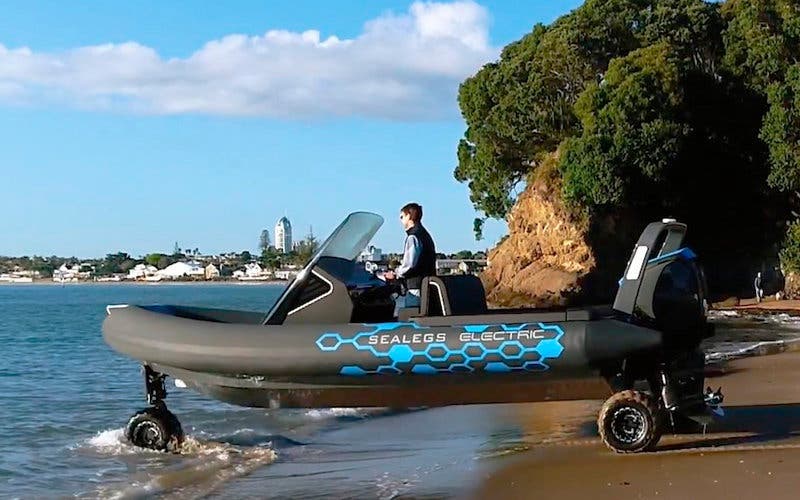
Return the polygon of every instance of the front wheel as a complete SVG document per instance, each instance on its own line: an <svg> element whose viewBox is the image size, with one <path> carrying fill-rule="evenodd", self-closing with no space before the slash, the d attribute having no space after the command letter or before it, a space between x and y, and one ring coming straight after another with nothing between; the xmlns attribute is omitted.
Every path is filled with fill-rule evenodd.
<svg viewBox="0 0 800 500"><path fill-rule="evenodd" d="M632 390L627 390L615 394L603 404L598 419L598 426L601 439L607 447L618 453L634 453L652 450L659 441L662 431L662 416L657 404L649 394L638 391Z"/></svg>
<svg viewBox="0 0 800 500"><path fill-rule="evenodd" d="M176 416L164 406L155 406L137 412L130 418L125 431L125 436L133 445L143 448L160 451L177 451L183 440L184 436L181 425Z"/></svg>

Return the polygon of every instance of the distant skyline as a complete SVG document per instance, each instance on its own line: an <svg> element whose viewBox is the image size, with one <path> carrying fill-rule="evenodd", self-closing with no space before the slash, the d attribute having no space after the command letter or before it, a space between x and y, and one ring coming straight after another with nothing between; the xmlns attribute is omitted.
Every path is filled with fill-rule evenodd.
<svg viewBox="0 0 800 500"><path fill-rule="evenodd" d="M475 242L472 230L473 211L467 187L453 180L457 144L465 129L455 100L459 83L496 57L503 46L529 32L536 22L548 23L583 3L563 0L528 5L511 2L308 1L285 4L244 0L220 4L153 0L124 4L87 0L79 8L54 0L7 4L0 21L0 131L5 139L0 150L0 212L5 216L0 239L0 255L53 255L92 258L122 250L134 255L171 251L174 242L206 252L257 250L258 235L286 214L299 234L311 225L320 241L352 210L377 212L387 220L372 243L388 252L402 247L403 234L396 214L410 200L424 205L424 220L442 253L490 248L507 230L503 221L488 221L483 242Z"/></svg>

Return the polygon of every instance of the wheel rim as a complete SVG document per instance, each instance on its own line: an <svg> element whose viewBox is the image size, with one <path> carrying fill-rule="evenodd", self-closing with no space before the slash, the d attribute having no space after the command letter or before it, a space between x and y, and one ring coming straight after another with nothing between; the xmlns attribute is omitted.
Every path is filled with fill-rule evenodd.
<svg viewBox="0 0 800 500"><path fill-rule="evenodd" d="M141 446L151 448L157 448L160 443L163 439L162 432L158 425L154 422L141 422L136 428L134 434L135 442Z"/></svg>
<svg viewBox="0 0 800 500"><path fill-rule="evenodd" d="M647 429L647 423L645 417L640 410L630 407L626 407L616 410L612 416L611 423L611 431L615 439L624 444L628 445L635 444L643 438Z"/></svg>

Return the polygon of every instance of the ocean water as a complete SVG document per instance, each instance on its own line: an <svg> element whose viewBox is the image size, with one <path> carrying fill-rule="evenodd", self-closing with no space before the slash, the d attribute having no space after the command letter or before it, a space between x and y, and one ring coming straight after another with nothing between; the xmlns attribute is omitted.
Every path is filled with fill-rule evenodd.
<svg viewBox="0 0 800 500"><path fill-rule="evenodd" d="M278 285L97 284L60 286L0 285L0 498L138 498L162 495L171 498L285 498L334 497L379 498L463 495L475 486L500 456L569 439L595 435L594 422L600 402L545 403L534 405L483 405L396 412L379 409L350 409L274 410L238 408L169 386L168 407L179 416L188 437L188 446L180 455L145 451L128 445L121 434L131 413L146 406L139 364L112 351L103 341L100 328L107 304L183 304L265 311L282 291ZM718 340L708 345L710 356L737 356L765 341L787 341L800 336L800 324L790 317L753 317L717 314Z"/></svg>

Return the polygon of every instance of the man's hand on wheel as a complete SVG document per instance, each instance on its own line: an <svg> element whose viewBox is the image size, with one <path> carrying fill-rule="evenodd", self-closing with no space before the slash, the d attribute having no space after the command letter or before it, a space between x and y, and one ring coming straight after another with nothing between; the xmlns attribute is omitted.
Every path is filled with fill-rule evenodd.
<svg viewBox="0 0 800 500"><path fill-rule="evenodd" d="M396 273L395 275L394 271L386 271L383 275L386 280L392 280L396 279Z"/></svg>

